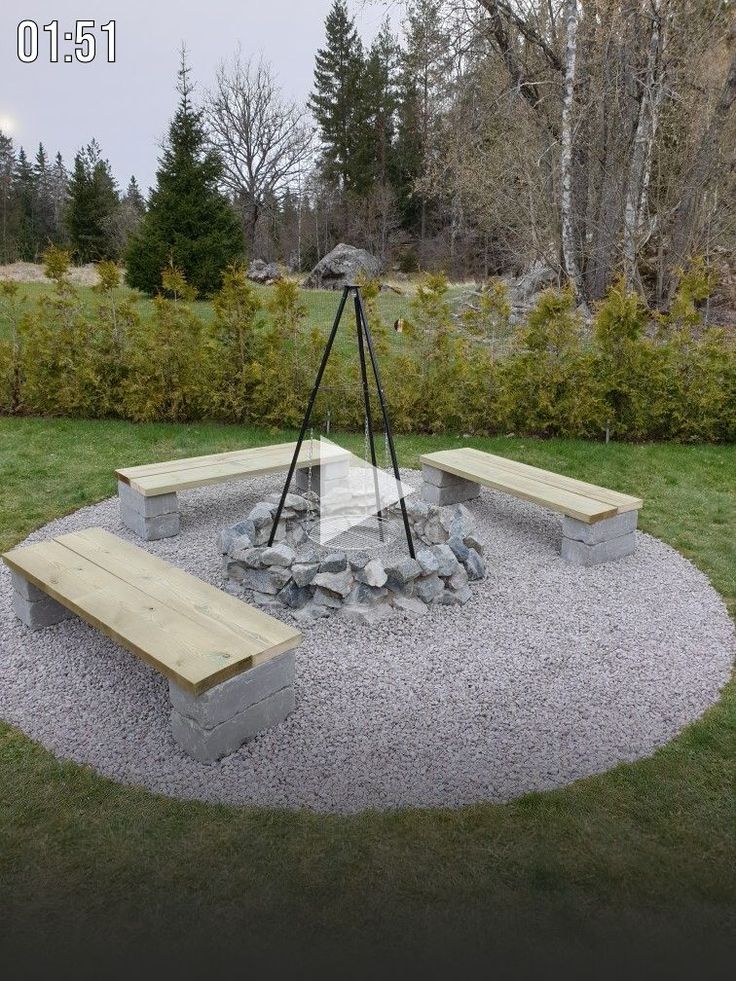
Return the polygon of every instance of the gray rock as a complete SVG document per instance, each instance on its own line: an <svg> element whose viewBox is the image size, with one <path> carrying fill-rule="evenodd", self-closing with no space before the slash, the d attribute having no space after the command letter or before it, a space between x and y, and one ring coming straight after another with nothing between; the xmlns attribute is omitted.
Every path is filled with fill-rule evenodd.
<svg viewBox="0 0 736 981"><path fill-rule="evenodd" d="M259 569L263 567L262 556L265 549L259 548L247 548L234 552L232 555L233 560L242 563L246 568Z"/></svg>
<svg viewBox="0 0 736 981"><path fill-rule="evenodd" d="M459 565L455 572L447 581L447 585L455 592L461 591L467 588L469 580L468 574L464 566Z"/></svg>
<svg viewBox="0 0 736 981"><path fill-rule="evenodd" d="M258 605L264 607L282 607L282 603L276 594L263 593L254 591L252 597L254 602Z"/></svg>
<svg viewBox="0 0 736 981"><path fill-rule="evenodd" d="M346 600L346 605L373 606L384 600L388 594L388 590L384 588L379 588L368 585L364 583L357 583Z"/></svg>
<svg viewBox="0 0 736 981"><path fill-rule="evenodd" d="M278 599L286 606L293 609L300 609L307 605L312 599L311 590L307 587L300 587L291 579L278 594Z"/></svg>
<svg viewBox="0 0 736 981"><path fill-rule="evenodd" d="M375 607L347 606L343 607L339 615L344 618L364 626L373 626L388 619L391 614L391 608L385 603Z"/></svg>
<svg viewBox="0 0 736 981"><path fill-rule="evenodd" d="M252 521L247 520L238 523L232 527L224 529L220 534L218 540L220 548L223 554L227 554L236 540L240 540L246 538L252 546L255 538L255 527Z"/></svg>
<svg viewBox="0 0 736 981"><path fill-rule="evenodd" d="M430 507L427 503L420 498L414 496L405 502L406 508L410 519L417 522L426 520L429 515Z"/></svg>
<svg viewBox="0 0 736 981"><path fill-rule="evenodd" d="M486 577L486 565L482 556L474 549L470 548L468 558L464 564L470 581L479 581Z"/></svg>
<svg viewBox="0 0 736 981"><path fill-rule="evenodd" d="M451 522L449 530L451 537L457 537L463 539L472 533L475 527L475 522L472 514L467 507L461 504L451 509Z"/></svg>
<svg viewBox="0 0 736 981"><path fill-rule="evenodd" d="M320 564L320 573L337 573L344 572L347 568L348 563L346 553L342 552L329 554Z"/></svg>
<svg viewBox="0 0 736 981"><path fill-rule="evenodd" d="M468 535L463 540L465 545L468 549L473 548L482 556L484 555L484 545L479 541L475 535Z"/></svg>
<svg viewBox="0 0 736 981"><path fill-rule="evenodd" d="M246 275L249 280L264 285L272 283L282 279L282 275L277 265L261 259L253 259L249 265Z"/></svg>
<svg viewBox="0 0 736 981"><path fill-rule="evenodd" d="M320 564L320 558L316 549L310 545L299 553L297 557L298 564Z"/></svg>
<svg viewBox="0 0 736 981"><path fill-rule="evenodd" d="M264 502L260 502L252 509L248 517L253 524L256 530L260 530L266 526L273 524L275 509L274 507Z"/></svg>
<svg viewBox="0 0 736 981"><path fill-rule="evenodd" d="M445 587L443 582L436 574L428 577L424 577L415 583L415 596L423 602L428 604L443 593Z"/></svg>
<svg viewBox="0 0 736 981"><path fill-rule="evenodd" d="M447 544L438 544L433 546L431 550L437 559L438 563L438 575L445 577L452 576L458 567L458 560L450 546Z"/></svg>
<svg viewBox="0 0 736 981"><path fill-rule="evenodd" d="M459 562L465 562L468 557L469 549L462 539L456 536L452 535L448 541L448 545Z"/></svg>
<svg viewBox="0 0 736 981"><path fill-rule="evenodd" d="M305 587L311 584L319 571L319 563L303 563L299 562L294 564L291 569L293 579L297 586L301 587Z"/></svg>
<svg viewBox="0 0 736 981"><path fill-rule="evenodd" d="M433 516L428 519L425 525L423 539L430 544L438 544L446 542L449 537L449 531L443 526L439 516Z"/></svg>
<svg viewBox="0 0 736 981"><path fill-rule="evenodd" d="M375 279L381 273L381 264L376 258L366 251L341 242L316 265L302 285L307 289L330 289L337 290L353 284L362 276L368 279Z"/></svg>
<svg viewBox="0 0 736 981"><path fill-rule="evenodd" d="M306 531L301 523L296 523L287 531L287 541L294 549L298 549L307 539L308 536Z"/></svg>
<svg viewBox="0 0 736 981"><path fill-rule="evenodd" d="M301 625L310 626L314 624L317 620L328 617L332 611L329 607L311 602L301 609L295 610L292 615Z"/></svg>
<svg viewBox="0 0 736 981"><path fill-rule="evenodd" d="M420 576L422 572L420 564L414 559L407 556L385 567L388 579L390 585L404 586Z"/></svg>
<svg viewBox="0 0 736 981"><path fill-rule="evenodd" d="M352 588L354 581L352 572L345 570L337 573L325 573L321 572L313 579L313 585L345 597L349 594Z"/></svg>
<svg viewBox="0 0 736 981"><path fill-rule="evenodd" d="M374 559L367 564L363 569L355 571L355 578L358 582L366 584L372 587L382 587L386 584L388 577L382 562L378 559Z"/></svg>
<svg viewBox="0 0 736 981"><path fill-rule="evenodd" d="M420 616L424 615L428 612L426 604L413 597L406 597L398 595L392 599L392 603L395 608L407 614L415 616Z"/></svg>
<svg viewBox="0 0 736 981"><path fill-rule="evenodd" d="M342 607L343 603L342 598L333 592L317 587L314 592L313 597L314 604L327 607L333 609L338 609Z"/></svg>
<svg viewBox="0 0 736 981"><path fill-rule="evenodd" d="M261 556L261 561L264 566L271 567L269 566L288 568L292 565L297 555L288 544L282 543L273 547L264 549Z"/></svg>
<svg viewBox="0 0 736 981"><path fill-rule="evenodd" d="M264 593L276 595L284 586L290 577L286 572L286 578L279 577L277 573L281 572L283 576L283 570L274 569L270 570L261 570L244 568L236 563L231 563L238 568L228 570L230 577L242 582L244 587L258 593Z"/></svg>
<svg viewBox="0 0 736 981"><path fill-rule="evenodd" d="M430 575L439 571L439 561L437 557L431 549L427 548L417 553L417 559L424 575Z"/></svg>
<svg viewBox="0 0 736 981"><path fill-rule="evenodd" d="M370 555L365 552L359 552L350 557L350 566L353 571L364 569L371 559Z"/></svg>
<svg viewBox="0 0 736 981"><path fill-rule="evenodd" d="M269 523L256 531L255 546L260 547L267 546L272 532L272 523ZM278 524L274 537L274 542L279 543L286 540L287 536L286 526L283 522Z"/></svg>

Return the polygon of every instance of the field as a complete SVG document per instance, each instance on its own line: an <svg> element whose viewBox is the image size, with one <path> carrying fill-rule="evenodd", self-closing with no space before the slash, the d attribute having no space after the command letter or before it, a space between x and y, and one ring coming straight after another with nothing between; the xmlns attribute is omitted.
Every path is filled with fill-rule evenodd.
<svg viewBox="0 0 736 981"><path fill-rule="evenodd" d="M115 950L174 945L182 958L199 943L217 941L224 957L232 947L264 955L271 967L292 952L329 953L333 965L356 954L403 953L414 967L432 965L440 947L450 959L471 953L521 956L545 971L558 956L573 964L606 947L606 967L641 950L678 974L690 961L733 952L736 880L736 687L732 681L718 706L653 757L553 793L531 796L504 806L483 805L454 812L413 811L342 818L177 803L113 783L59 760L6 725L0 725L0 932L9 951L25 948L43 930L46 952L77 949L110 957ZM736 615L736 447L596 444L497 438L462 441L642 496L647 500L641 527L674 545L706 572ZM0 419L0 546L7 548L44 522L114 493L113 467L287 439L292 435L211 425L185 426ZM420 453L458 444L452 439L408 437L397 440L401 463L414 466Z"/></svg>

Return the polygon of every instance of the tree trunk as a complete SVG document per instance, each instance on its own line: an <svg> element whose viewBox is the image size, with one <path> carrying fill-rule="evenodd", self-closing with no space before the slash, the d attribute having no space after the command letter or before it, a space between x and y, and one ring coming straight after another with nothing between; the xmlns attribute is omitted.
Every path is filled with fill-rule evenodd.
<svg viewBox="0 0 736 981"><path fill-rule="evenodd" d="M688 183L684 191L676 217L676 224L673 231L668 276L668 295L671 301L676 287L675 269L685 262L692 247L695 236L698 209L718 164L718 149L722 135L736 100L736 52L734 54L718 100L696 152ZM731 31L736 34L736 17Z"/></svg>
<svg viewBox="0 0 736 981"><path fill-rule="evenodd" d="M575 241L575 226L573 210L573 138L575 71L576 67L578 14L578 0L565 0L565 16L566 36L564 90L562 118L561 148L561 215L563 260L568 277L578 299L584 302L584 294Z"/></svg>
<svg viewBox="0 0 736 981"><path fill-rule="evenodd" d="M625 280L628 288L634 287L638 279L637 257L641 224L641 209L643 205L647 162L651 160L651 146L654 133L656 107L658 100L657 91L659 84L658 73L661 32L659 0L653 0L651 31L647 57L647 65L630 163L624 215L624 236L623 251Z"/></svg>

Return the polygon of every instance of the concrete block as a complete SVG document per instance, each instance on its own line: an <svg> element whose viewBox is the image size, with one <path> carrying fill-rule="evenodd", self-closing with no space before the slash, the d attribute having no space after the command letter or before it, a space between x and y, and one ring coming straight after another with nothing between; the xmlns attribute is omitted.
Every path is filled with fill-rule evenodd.
<svg viewBox="0 0 736 981"><path fill-rule="evenodd" d="M636 542L636 533L631 533L593 545L566 538L562 539L562 558L574 565L588 567L621 559L634 553Z"/></svg>
<svg viewBox="0 0 736 981"><path fill-rule="evenodd" d="M144 496L120 480L118 486L118 494L121 505L137 512L146 518L158 517L163 515L175 513L179 510L176 492L154 496Z"/></svg>
<svg viewBox="0 0 736 981"><path fill-rule="evenodd" d="M43 599L35 601L26 599L18 592L14 590L12 604L16 615L30 630L40 630L57 624L74 616L72 612L51 598L44 595Z"/></svg>
<svg viewBox="0 0 736 981"><path fill-rule="evenodd" d="M13 570L10 570L11 580L14 589L22 598L30 602L38 602L47 599L48 595L33 585L21 575Z"/></svg>
<svg viewBox="0 0 736 981"><path fill-rule="evenodd" d="M439 487L447 487L471 483L466 479L423 463L422 468L423 482Z"/></svg>
<svg viewBox="0 0 736 981"><path fill-rule="evenodd" d="M180 520L178 512L148 518L121 502L120 512L123 523L140 538L147 541L153 541L173 537L179 534L180 528Z"/></svg>
<svg viewBox="0 0 736 981"><path fill-rule="evenodd" d="M347 454L343 460L330 461L323 464L298 469L295 473L293 484L297 489L299 493L306 493L309 489L309 472L311 468L311 490L321 497L332 491L344 489L349 478L350 466L350 458Z"/></svg>
<svg viewBox="0 0 736 981"><path fill-rule="evenodd" d="M632 510L612 518L589 524L567 516L563 516L562 527L563 537L589 545L596 545L609 540L627 535L635 531L638 523L639 510Z"/></svg>
<svg viewBox="0 0 736 981"><path fill-rule="evenodd" d="M468 481L461 481L455 484L440 486L425 482L422 486L422 498L427 503L442 507L461 503L478 498L481 492L481 488L479 484Z"/></svg>
<svg viewBox="0 0 736 981"><path fill-rule="evenodd" d="M173 681L169 682L171 705L179 714L194 721L203 728L211 729L284 688L293 687L295 678L295 655L293 651L275 657L236 676L197 696L183 689Z"/></svg>
<svg viewBox="0 0 736 981"><path fill-rule="evenodd" d="M171 715L171 725L174 738L180 747L196 760L202 763L212 763L235 752L245 743L251 740L261 732L283 722L295 709L295 693L293 687L286 687L255 704L213 728L204 728L193 720L182 715L174 708Z"/></svg>

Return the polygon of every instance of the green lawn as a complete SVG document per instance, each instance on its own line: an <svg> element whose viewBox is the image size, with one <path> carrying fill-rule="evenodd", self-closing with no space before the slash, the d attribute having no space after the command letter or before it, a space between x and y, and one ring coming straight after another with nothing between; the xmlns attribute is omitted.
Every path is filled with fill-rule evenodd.
<svg viewBox="0 0 736 981"><path fill-rule="evenodd" d="M538 960L544 970L556 955L583 958L606 945L608 960L637 948L681 968L694 948L721 954L733 940L736 905L736 691L732 681L719 704L656 756L550 794L530 796L505 806L483 805L452 812L406 812L341 818L178 803L109 782L84 769L63 763L12 729L0 725L0 936L15 950L43 931L47 951L59 940L86 948L173 942L181 955L214 933L223 944L267 950L330 949L335 956L403 951L413 966L432 961L440 946L453 957L481 949ZM462 441L645 497L642 528L673 544L705 571L736 614L736 447L633 446L497 438ZM113 467L273 441L290 435L211 425L180 426L0 419L0 546L9 547L42 522L114 493ZM460 440L411 437L397 440L402 464L414 465L420 452L456 445Z"/></svg>

